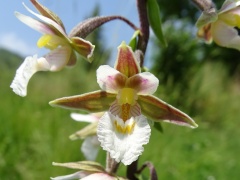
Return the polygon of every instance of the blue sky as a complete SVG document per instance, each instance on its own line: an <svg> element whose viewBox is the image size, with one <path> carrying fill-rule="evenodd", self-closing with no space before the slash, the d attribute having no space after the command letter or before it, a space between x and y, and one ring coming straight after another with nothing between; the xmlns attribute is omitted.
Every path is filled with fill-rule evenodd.
<svg viewBox="0 0 240 180"><path fill-rule="evenodd" d="M36 31L27 26L18 20L14 15L14 11L17 11L23 14L33 16L23 7L22 2L23 2L31 9L37 12L34 7L29 0L25 0L21 1L0 1L0 20L1 24L0 29L0 46L11 50L16 52L24 56L27 56L35 54L43 55L45 51L37 48L36 43L41 35ZM136 0L89 0L86 4L86 0L39 0L39 2L46 6L54 12L60 17L64 24L68 33L76 24L77 24L86 18L93 10L98 3L100 7L100 15L120 15L126 17L132 21L135 25L139 25L137 12L136 5ZM116 51L116 48L123 40L127 42L129 41L134 31L122 22L118 20L108 23L103 26L104 37L106 40L106 47L110 47Z"/></svg>

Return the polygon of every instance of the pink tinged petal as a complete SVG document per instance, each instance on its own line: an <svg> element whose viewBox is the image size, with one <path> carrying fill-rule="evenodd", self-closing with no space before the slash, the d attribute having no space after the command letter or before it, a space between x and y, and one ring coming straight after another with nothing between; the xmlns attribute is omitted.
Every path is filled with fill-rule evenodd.
<svg viewBox="0 0 240 180"><path fill-rule="evenodd" d="M98 117L95 115L93 114L95 113L89 114L85 114L75 113L71 113L71 115L70 115L72 119L76 120L74 121L83 122L87 122L91 123L96 122L98 121L100 117Z"/></svg>
<svg viewBox="0 0 240 180"><path fill-rule="evenodd" d="M122 88L125 86L125 83L127 79L127 77L115 69L107 65L101 65L97 70L97 81L101 89L108 92L112 93L116 93Z"/></svg>
<svg viewBox="0 0 240 180"><path fill-rule="evenodd" d="M90 174L83 171L80 171L72 174L61 176L56 177L52 178L51 176L51 180L69 180L78 179L88 176L86 175Z"/></svg>
<svg viewBox="0 0 240 180"><path fill-rule="evenodd" d="M199 127L198 126L194 121L193 119L192 119L186 114L177 109L161 100L153 96L139 96L138 103L140 104L142 112L145 116L149 117L149 119L159 122L159 121L163 121L172 123L183 126L187 126L193 128Z"/></svg>
<svg viewBox="0 0 240 180"><path fill-rule="evenodd" d="M220 46L226 47L229 48L233 48L239 50L240 50L240 36L238 35L238 31L231 26L229 26L222 21L220 20L219 20L213 24L212 27L212 32L213 40Z"/></svg>
<svg viewBox="0 0 240 180"><path fill-rule="evenodd" d="M61 46L51 51L46 55L45 55L43 60L38 62L38 67L46 70L53 71L58 71L65 67L69 60L71 53L71 48L67 46Z"/></svg>
<svg viewBox="0 0 240 180"><path fill-rule="evenodd" d="M142 72L144 73L140 73L133 76L128 79L126 85L128 87L136 90L138 95L148 95L152 94L156 91L159 84L159 80L152 74L149 72Z"/></svg>
<svg viewBox="0 0 240 180"><path fill-rule="evenodd" d="M30 0L37 10L44 16L51 19L61 26L65 31L65 28L61 20L57 15L47 8L39 3L37 0Z"/></svg>
<svg viewBox="0 0 240 180"><path fill-rule="evenodd" d="M69 40L66 34L64 29L61 26L51 19L48 18L34 12L30 9L23 3L24 7L32 14L39 18L42 22L48 25L55 33L56 34L60 36L65 37L65 39Z"/></svg>
<svg viewBox="0 0 240 180"><path fill-rule="evenodd" d="M92 62L93 58L93 54L95 47L95 46L90 43L90 42L83 39L79 37L73 37L71 39L70 38L71 44L75 51L86 59L90 62Z"/></svg>
<svg viewBox="0 0 240 180"><path fill-rule="evenodd" d="M80 95L75 96L67 97L60 98L50 102L49 104L52 106L56 107L60 107L70 109L75 109L84 110L90 112L100 112L108 110L112 102L116 99L116 95L114 94L108 93L104 91L94 91L96 92L92 92Z"/></svg>
<svg viewBox="0 0 240 180"><path fill-rule="evenodd" d="M118 179L105 173L95 173L93 174L92 174L81 179L82 180L116 180Z"/></svg>
<svg viewBox="0 0 240 180"><path fill-rule="evenodd" d="M240 5L240 1L232 0L226 0L223 4L220 10L219 9L219 14L226 13L224 12L230 11L234 9Z"/></svg>
<svg viewBox="0 0 240 180"><path fill-rule="evenodd" d="M106 112L99 122L97 130L98 139L100 142L103 149L109 152L111 157L118 162L122 161L121 162L125 165L130 165L134 161L138 159L139 155L141 155L144 149L143 145L147 144L149 141L151 130L146 118L144 116L140 116L130 119L124 123L123 120L115 116L108 112ZM116 128L116 122L119 126L130 125L132 129L130 133L126 132L127 133L119 132Z"/></svg>
<svg viewBox="0 0 240 180"><path fill-rule="evenodd" d="M90 161L95 161L100 147L100 143L97 138L97 136L89 136L91 137L86 137L83 143L82 142L81 150L83 153L86 159Z"/></svg>
<svg viewBox="0 0 240 180"><path fill-rule="evenodd" d="M30 56L26 58L19 68L17 69L16 74L10 86L17 95L25 97L27 93L27 86L30 79L33 75L35 73L38 71L43 71L47 69L40 67L38 62L45 61L45 58L41 57L42 58L37 58L37 54L32 57Z"/></svg>
<svg viewBox="0 0 240 180"><path fill-rule="evenodd" d="M127 46L125 42L122 42L120 46L118 48L118 54L117 59L115 65L115 69L116 69L123 74L128 77L130 77L141 72L139 63L138 63L132 50L131 47Z"/></svg>
<svg viewBox="0 0 240 180"><path fill-rule="evenodd" d="M43 34L54 34L54 30L53 32L52 30L49 26L42 22L32 18L28 16L26 16L18 12L15 12L15 15L19 20L35 30Z"/></svg>
<svg viewBox="0 0 240 180"><path fill-rule="evenodd" d="M112 114L115 116L117 116L121 117L122 115L122 106L117 102L119 101L115 100L110 107L109 110L111 113ZM134 103L136 104L130 106L129 116L132 117L140 116L141 114L141 108L138 103Z"/></svg>

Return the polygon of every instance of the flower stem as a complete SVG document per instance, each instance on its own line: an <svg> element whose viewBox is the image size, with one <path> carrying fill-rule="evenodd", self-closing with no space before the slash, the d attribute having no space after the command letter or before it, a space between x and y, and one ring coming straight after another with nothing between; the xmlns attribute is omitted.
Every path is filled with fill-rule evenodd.
<svg viewBox="0 0 240 180"><path fill-rule="evenodd" d="M127 178L131 180L137 180L139 179L135 177L135 175L137 172L138 160L135 161L127 167Z"/></svg>
<svg viewBox="0 0 240 180"><path fill-rule="evenodd" d="M137 6L139 18L140 24L141 35L141 39L139 40L138 49L140 49L145 55L145 53L147 46L149 38L149 23L148 19L147 12L146 0L137 0Z"/></svg>
<svg viewBox="0 0 240 180"><path fill-rule="evenodd" d="M107 152L106 163L106 171L111 174L112 172L113 174L116 173L120 164L121 163L116 162L115 160L111 158L109 152Z"/></svg>
<svg viewBox="0 0 240 180"><path fill-rule="evenodd" d="M87 36L97 28L106 23L113 20L120 20L126 23L127 24L136 31L137 30L139 30L140 29L136 26L130 21L126 18L121 16L100 16L98 17L94 17L87 19L84 21L80 23L73 28L69 34L69 37L72 37L77 36L83 38L84 38Z"/></svg>
<svg viewBox="0 0 240 180"><path fill-rule="evenodd" d="M204 12L208 12L207 13L209 12L216 11L214 3L213 4L212 0L191 0L198 8Z"/></svg>

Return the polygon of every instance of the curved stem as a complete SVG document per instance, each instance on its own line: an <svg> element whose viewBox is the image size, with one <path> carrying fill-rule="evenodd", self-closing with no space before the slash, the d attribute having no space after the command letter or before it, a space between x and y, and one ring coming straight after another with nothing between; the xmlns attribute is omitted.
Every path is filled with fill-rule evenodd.
<svg viewBox="0 0 240 180"><path fill-rule="evenodd" d="M121 16L101 16L97 17L94 17L87 19L84 21L80 23L72 29L73 30L69 33L69 37L72 37L77 36L83 38L84 38L97 28L106 23L113 20L120 20L124 22L128 25L133 29L136 31L137 30L139 30L140 29L136 26L130 21L126 18Z"/></svg>

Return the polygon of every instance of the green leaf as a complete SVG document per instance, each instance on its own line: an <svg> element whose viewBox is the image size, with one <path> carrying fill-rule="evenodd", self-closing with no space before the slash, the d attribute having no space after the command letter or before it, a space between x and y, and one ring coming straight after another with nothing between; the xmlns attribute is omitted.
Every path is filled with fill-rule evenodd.
<svg viewBox="0 0 240 180"><path fill-rule="evenodd" d="M140 31L138 30L136 31L135 31L129 43L129 46L133 49L131 50L135 51L137 47L137 39L140 33Z"/></svg>
<svg viewBox="0 0 240 180"><path fill-rule="evenodd" d="M162 123L154 122L154 128L160 132L163 133L163 128L161 124Z"/></svg>
<svg viewBox="0 0 240 180"><path fill-rule="evenodd" d="M154 33L159 40L165 48L167 45L167 43L164 37L162 29L162 25L160 15L160 10L158 5L157 0L147 0L147 9L149 22L152 29Z"/></svg>

